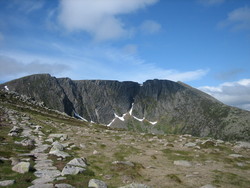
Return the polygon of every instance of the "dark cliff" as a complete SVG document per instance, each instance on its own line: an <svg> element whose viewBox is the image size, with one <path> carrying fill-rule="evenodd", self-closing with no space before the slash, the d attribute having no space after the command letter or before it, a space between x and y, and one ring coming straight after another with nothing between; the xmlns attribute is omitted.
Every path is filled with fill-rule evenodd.
<svg viewBox="0 0 250 188"><path fill-rule="evenodd" d="M0 85L2 89L7 85L9 89L44 102L46 106L66 113L72 116L74 111L88 121L92 121L98 123L120 128L131 129L137 131L160 133L186 133L198 136L211 136L217 138L225 139L250 140L250 112L225 105L212 97L183 83L164 80L148 80L141 85L135 82L125 82L98 80L88 80L74 81L68 78L60 78L58 79L47 74L29 76L8 82L4 84Z"/></svg>

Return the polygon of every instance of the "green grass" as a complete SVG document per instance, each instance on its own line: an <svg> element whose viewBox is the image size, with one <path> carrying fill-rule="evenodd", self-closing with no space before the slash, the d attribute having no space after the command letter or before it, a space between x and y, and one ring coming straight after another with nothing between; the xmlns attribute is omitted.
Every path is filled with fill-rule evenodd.
<svg viewBox="0 0 250 188"><path fill-rule="evenodd" d="M240 187L240 188L244 187L248 188L250 184L250 180L236 174L228 172L224 172L217 170L216 170L212 172L214 172L214 177L213 184L219 187L222 185L226 187L232 187L232 186L236 187Z"/></svg>
<svg viewBox="0 0 250 188"><path fill-rule="evenodd" d="M194 157L190 151L178 150L165 149L163 150L162 151L166 157L170 160L187 160L191 161L195 158Z"/></svg>
<svg viewBox="0 0 250 188"><path fill-rule="evenodd" d="M139 153L140 151L140 150L135 148L135 147L127 145L120 145L115 149L118 150L113 155L113 157L117 160L121 161L125 160L125 158L133 154L134 155Z"/></svg>

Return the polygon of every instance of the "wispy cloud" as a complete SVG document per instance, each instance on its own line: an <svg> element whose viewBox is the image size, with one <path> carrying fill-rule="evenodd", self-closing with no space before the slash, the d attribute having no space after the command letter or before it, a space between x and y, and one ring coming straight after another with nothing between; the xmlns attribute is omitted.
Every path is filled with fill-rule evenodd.
<svg viewBox="0 0 250 188"><path fill-rule="evenodd" d="M227 71L221 72L215 75L215 78L222 81L226 81L234 79L241 73L245 71L244 69L236 68L238 69L234 69Z"/></svg>
<svg viewBox="0 0 250 188"><path fill-rule="evenodd" d="M155 21L151 20L147 20L145 21L141 24L141 25L139 29L140 29L142 33L147 34L154 34L160 31L162 26L158 23Z"/></svg>
<svg viewBox="0 0 250 188"><path fill-rule="evenodd" d="M18 10L26 13L30 13L37 10L42 8L44 6L45 2L44 0L35 0L37 1L31 0L26 0L22 1L18 0L13 0L11 6L10 4L10 8L14 8Z"/></svg>
<svg viewBox="0 0 250 188"><path fill-rule="evenodd" d="M70 31L84 31L91 34L96 41L101 41L120 38L121 37L125 37L131 35L132 29L129 29L122 20L118 18L119 15L132 13L138 10L146 7L156 3L159 0L128 0L124 1L112 0L107 0L103 1L97 0L61 0L60 3L60 8L59 21L64 27Z"/></svg>
<svg viewBox="0 0 250 188"><path fill-rule="evenodd" d="M219 23L218 25L220 28L224 28L226 27L231 28L232 31L249 30L250 30L250 8L247 6L246 6L234 10L228 14L227 18Z"/></svg>
<svg viewBox="0 0 250 188"><path fill-rule="evenodd" d="M221 4L225 2L225 0L198 0L198 2L205 6L212 6Z"/></svg>
<svg viewBox="0 0 250 188"><path fill-rule="evenodd" d="M30 74L42 73L59 74L60 74L69 70L70 69L68 65L56 63L52 64L42 62L34 60L34 61L26 63L24 63L13 58L6 56L0 55L0 68L1 66L0 73L0 80L7 80Z"/></svg>
<svg viewBox="0 0 250 188"><path fill-rule="evenodd" d="M244 109L249 110L250 112L250 94L249 96L250 90L250 79L244 79L234 82L226 82L218 86L205 86L198 88L209 94L213 96L226 104L238 107Z"/></svg>

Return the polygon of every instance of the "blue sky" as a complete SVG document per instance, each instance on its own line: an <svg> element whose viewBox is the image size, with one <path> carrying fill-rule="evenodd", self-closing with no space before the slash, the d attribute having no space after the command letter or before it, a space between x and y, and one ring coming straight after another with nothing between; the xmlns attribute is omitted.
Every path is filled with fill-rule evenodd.
<svg viewBox="0 0 250 188"><path fill-rule="evenodd" d="M166 79L184 82L208 93L228 104L250 110L250 0L244 0L59 0L0 0L0 83L26 75L38 73L48 73L57 77L69 77L76 80L87 79L103 79L123 81L127 80L136 81L141 83L148 79Z"/></svg>

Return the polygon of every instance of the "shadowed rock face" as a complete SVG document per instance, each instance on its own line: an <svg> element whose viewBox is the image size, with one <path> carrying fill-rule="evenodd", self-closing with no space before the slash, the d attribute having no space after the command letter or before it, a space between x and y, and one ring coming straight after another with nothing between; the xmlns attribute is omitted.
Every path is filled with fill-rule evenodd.
<svg viewBox="0 0 250 188"><path fill-rule="evenodd" d="M211 136L216 138L229 139L250 140L250 112L227 106L210 96L181 82L175 82L167 80L148 80L141 85L135 82L124 82L100 80L88 80L74 81L68 78L56 78L46 74L40 74L25 77L0 85L2 89L7 85L10 91L15 91L33 98L39 101L43 101L47 107L55 109L64 112L72 116L74 111L87 120L115 127L130 129L137 131L159 133L188 133L197 136Z"/></svg>

